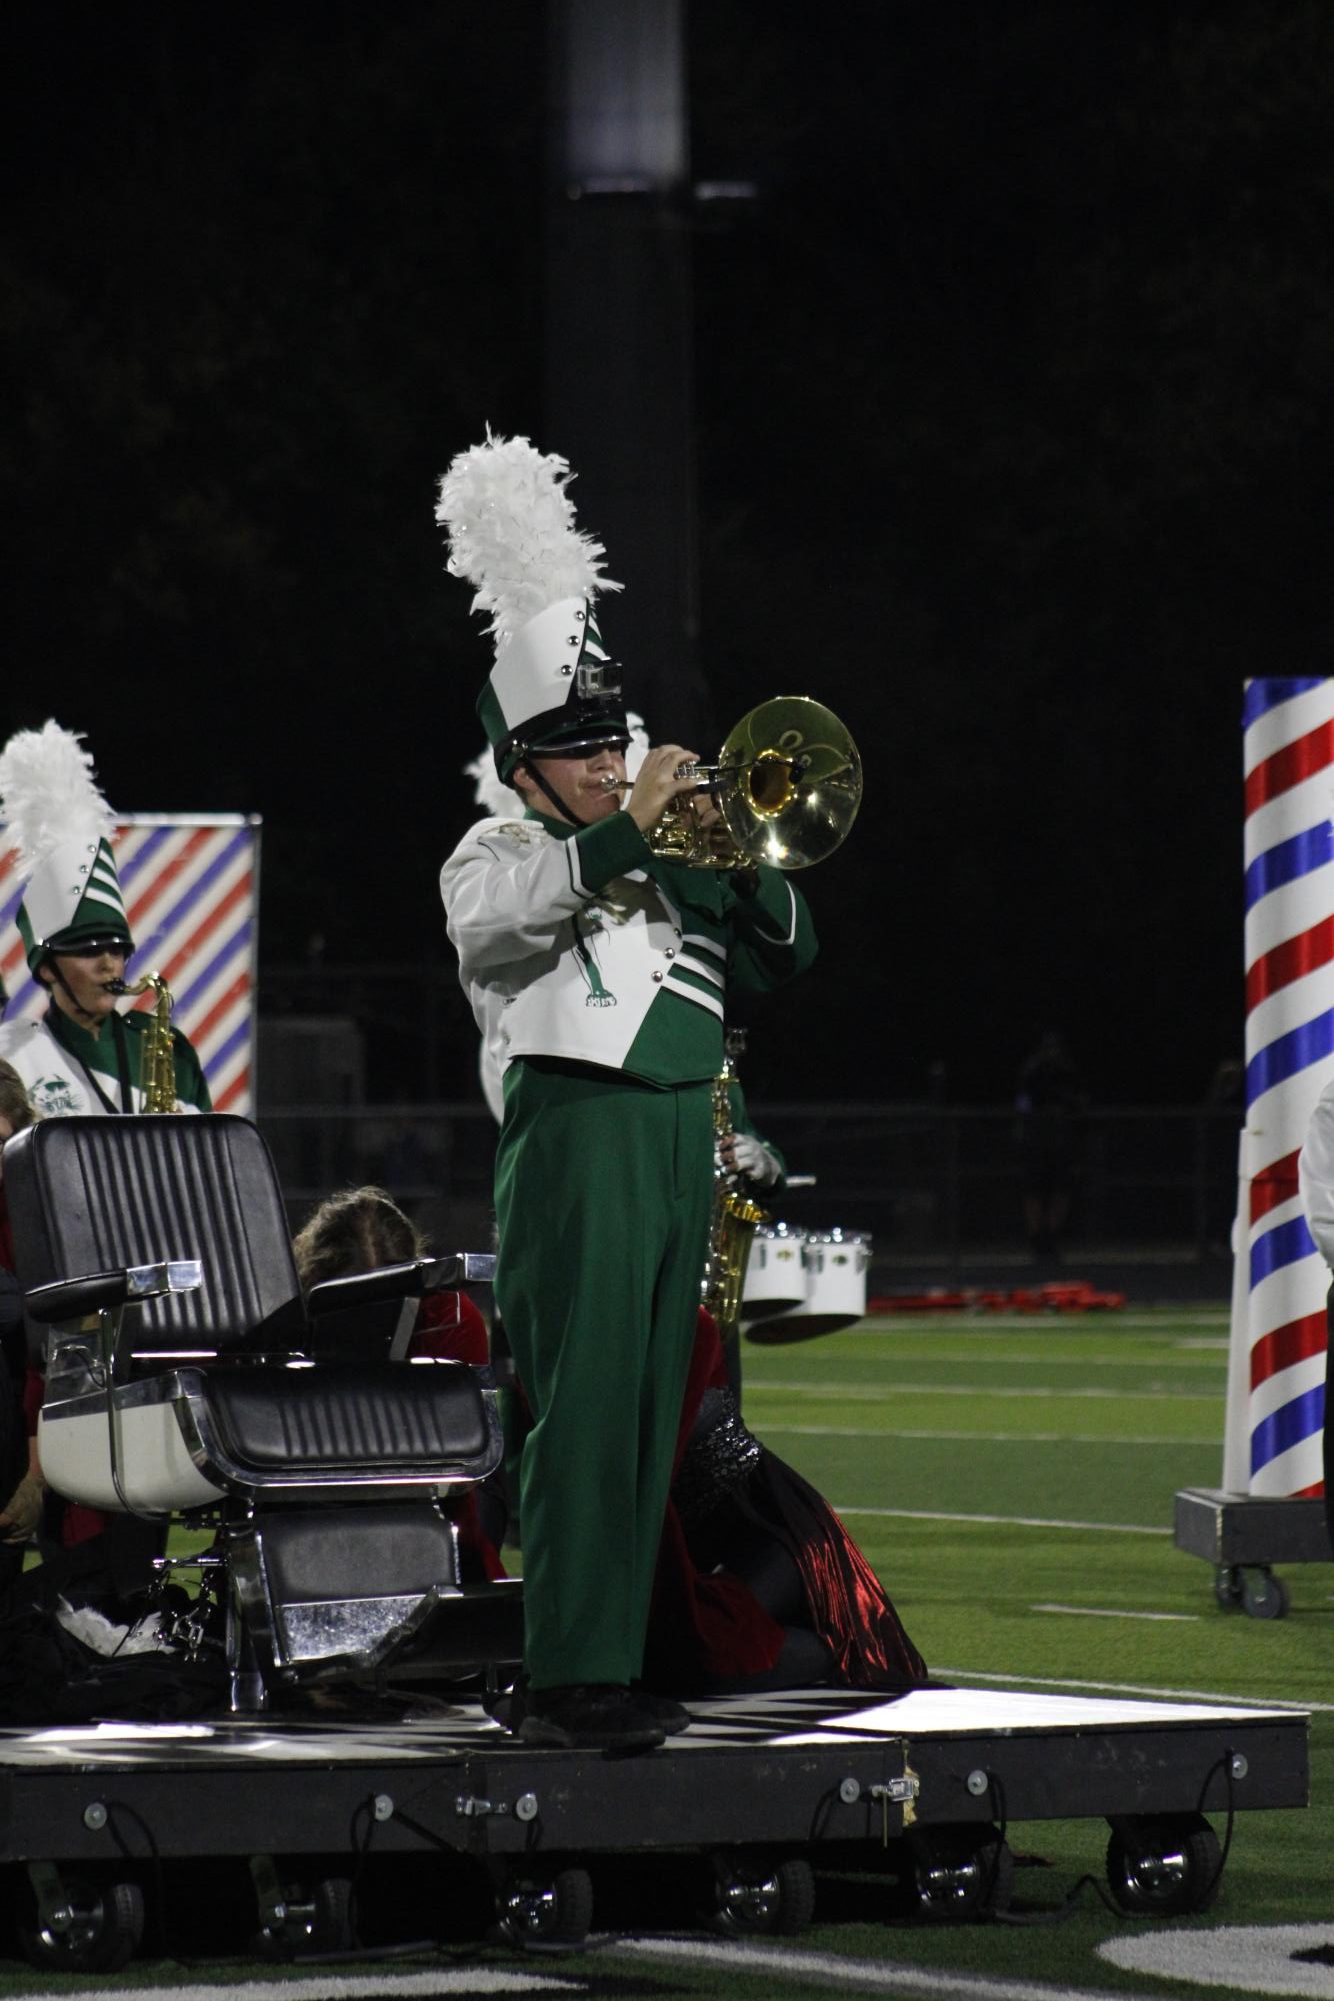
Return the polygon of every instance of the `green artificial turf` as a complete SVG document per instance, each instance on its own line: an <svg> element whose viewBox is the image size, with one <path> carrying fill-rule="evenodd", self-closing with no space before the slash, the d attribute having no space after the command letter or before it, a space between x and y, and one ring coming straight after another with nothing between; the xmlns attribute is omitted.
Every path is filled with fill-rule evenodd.
<svg viewBox="0 0 1334 2001"><path fill-rule="evenodd" d="M1289 1616L1264 1622L1217 1606L1210 1566L1172 1546L1173 1495L1180 1487L1220 1485L1227 1339L1223 1312L1118 1312L1040 1319L889 1316L807 1344L763 1348L743 1342L744 1406L751 1429L827 1494L878 1571L936 1676L957 1684L1244 1699L1311 1706L1311 1806L1299 1810L1239 1812L1215 1908L1171 1923L1187 1928L1325 1921L1332 1913L1326 1883L1334 1836L1334 1574L1328 1566L1288 1567ZM823 1875L815 1923L790 1946L934 1972L1038 1979L1112 1993L1202 1994L1202 1988L1126 1975L1096 1957L1098 1941L1148 1923L1109 1911L1101 1893L1107 1828L1091 1795L1088 1818L1011 1825L1007 1836L1019 1860L1011 1922L929 1927L893 1919L883 1877ZM780 1996L787 2001L829 1991L827 1983L639 1958L615 1944L535 1969L607 1991L699 1996ZM185 1973L150 1960L105 1985L186 1984L215 1973L232 1981L254 1970L241 1962ZM44 1980L11 1961L0 1964L0 1995L90 1984ZM478 1964L513 1967L515 1956L486 1947ZM603 1909L594 1924L615 1926L616 1911Z"/></svg>

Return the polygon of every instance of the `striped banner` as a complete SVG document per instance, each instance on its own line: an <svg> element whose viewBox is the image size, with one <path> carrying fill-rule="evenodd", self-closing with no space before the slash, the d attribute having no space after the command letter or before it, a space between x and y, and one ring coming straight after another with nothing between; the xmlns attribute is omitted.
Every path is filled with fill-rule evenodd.
<svg viewBox="0 0 1334 2001"><path fill-rule="evenodd" d="M1246 1126L1242 1138L1224 1480L1226 1490L1266 1497L1305 1497L1323 1494L1322 1439L1325 1391L1326 1301L1331 1276L1307 1229L1298 1191L1297 1161L1316 1102L1334 1070L1334 679L1258 679L1246 683L1243 712L1245 795Z"/></svg>
<svg viewBox="0 0 1334 2001"><path fill-rule="evenodd" d="M193 1044L203 1065L215 1109L250 1116L255 1099L254 1029L260 829L257 816L126 815L113 837L118 873L136 949L127 977L132 980L150 969L164 976L174 997L173 1019ZM45 992L31 979L15 917L23 894L13 849L0 856L0 978L9 997L4 1017L11 1020L40 1013L46 1005ZM152 991L123 1007L154 1005Z"/></svg>

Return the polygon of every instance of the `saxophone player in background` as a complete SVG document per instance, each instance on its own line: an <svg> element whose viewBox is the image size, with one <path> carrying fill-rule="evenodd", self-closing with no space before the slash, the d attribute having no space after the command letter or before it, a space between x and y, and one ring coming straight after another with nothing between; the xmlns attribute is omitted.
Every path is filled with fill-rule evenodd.
<svg viewBox="0 0 1334 2001"><path fill-rule="evenodd" d="M212 1104L201 1062L187 1038L169 1022L170 996L157 974L127 988L124 975L134 945L111 842L116 820L94 779L91 758L76 735L50 720L39 730L19 731L0 750L0 811L4 841L18 850L25 891L16 917L33 979L51 995L44 1015L0 1023L0 1055L21 1087L25 1118L155 1111L208 1112ZM29 1465L17 1489L0 1506L0 1540L21 1548L34 1533L43 1559L15 1588L52 1604L56 1595L114 1614L148 1587L166 1530L154 1524L69 1503L44 1486L34 1440L44 1385L41 1369L30 1361L22 1385ZM156 992L155 1010L121 1016L117 1000L143 986ZM7 1230L0 1233L0 1257L13 1256Z"/></svg>
<svg viewBox="0 0 1334 2001"><path fill-rule="evenodd" d="M116 820L93 778L92 761L77 736L49 720L41 730L19 731L0 752L0 812L6 843L17 848L25 885L16 919L33 979L51 993L44 1016L0 1024L0 1054L18 1071L34 1108L43 1117L155 1110L209 1111L212 1103L201 1063L188 1039L169 1023L170 999L157 975L147 976L159 999L155 1011L121 1015L116 1002L127 991L124 968L135 949L110 839Z"/></svg>
<svg viewBox="0 0 1334 2001"><path fill-rule="evenodd" d="M741 1400L740 1311L749 1256L756 1227L771 1219L758 1197L778 1195L786 1185L785 1163L775 1148L757 1133L749 1119L742 1087L733 1062L745 1047L745 1030L730 1028L725 1031L724 1067L712 1085L715 1146L714 1183L708 1257L703 1285L703 1302L717 1327L730 1387Z"/></svg>

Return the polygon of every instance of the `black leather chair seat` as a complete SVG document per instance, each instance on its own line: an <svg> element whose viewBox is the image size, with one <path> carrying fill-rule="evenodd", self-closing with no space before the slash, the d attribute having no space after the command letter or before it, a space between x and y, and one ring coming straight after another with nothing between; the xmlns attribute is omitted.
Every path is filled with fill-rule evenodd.
<svg viewBox="0 0 1334 2001"><path fill-rule="evenodd" d="M477 1376L463 1364L405 1365L392 1370L398 1381L388 1383L384 1366L324 1365L316 1369L265 1367L182 1371L202 1397L219 1440L236 1463L259 1472L325 1473L342 1465L372 1476L379 1471L420 1473L478 1459L488 1444L487 1410Z"/></svg>

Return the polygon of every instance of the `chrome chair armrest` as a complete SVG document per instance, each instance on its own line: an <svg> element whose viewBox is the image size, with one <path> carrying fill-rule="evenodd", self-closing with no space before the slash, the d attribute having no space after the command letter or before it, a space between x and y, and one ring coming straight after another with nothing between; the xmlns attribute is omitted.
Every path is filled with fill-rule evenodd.
<svg viewBox="0 0 1334 2001"><path fill-rule="evenodd" d="M419 1261L423 1271L423 1293L459 1288L463 1285L493 1282L497 1259L494 1253L458 1252L425 1258Z"/></svg>
<svg viewBox="0 0 1334 2001"><path fill-rule="evenodd" d="M31 1319L45 1325L114 1311L155 1298L199 1289L203 1282L202 1264L197 1260L178 1260L118 1269L55 1281L29 1289L24 1295L24 1306Z"/></svg>

